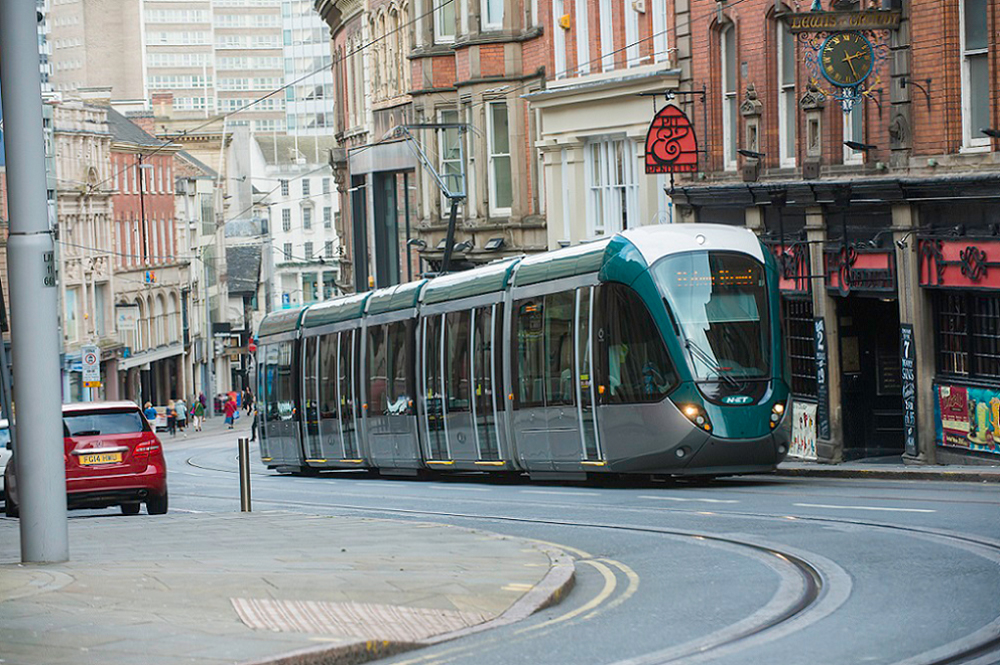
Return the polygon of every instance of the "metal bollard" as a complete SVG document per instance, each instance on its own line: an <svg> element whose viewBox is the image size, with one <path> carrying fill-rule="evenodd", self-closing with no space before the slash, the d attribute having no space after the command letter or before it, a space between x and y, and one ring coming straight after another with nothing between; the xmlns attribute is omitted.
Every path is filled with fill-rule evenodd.
<svg viewBox="0 0 1000 665"><path fill-rule="evenodd" d="M251 512L250 464L250 443L248 438L239 438L238 443L239 466L241 505L241 512Z"/></svg>

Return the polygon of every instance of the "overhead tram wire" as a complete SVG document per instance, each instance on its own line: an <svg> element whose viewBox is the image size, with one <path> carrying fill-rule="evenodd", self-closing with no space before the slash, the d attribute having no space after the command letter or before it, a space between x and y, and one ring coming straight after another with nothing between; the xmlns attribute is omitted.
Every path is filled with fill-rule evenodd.
<svg viewBox="0 0 1000 665"><path fill-rule="evenodd" d="M675 40L678 27L674 26L654 33L602 55L578 64L575 67L556 72L554 79L569 74L577 74L585 67L603 61L628 49L669 33L674 33ZM504 94L497 97L484 98L479 101L470 103L466 108L471 109L505 98L508 94L526 89L537 82L538 78L532 78L512 87L507 86L503 89ZM394 137L384 137L373 142L360 146L353 150L352 154L356 155L374 147L399 140ZM700 15L691 17L684 25L688 27L707 18L712 18L718 15L718 10L714 9ZM748 0L735 0L726 5L726 8L732 8L745 2ZM653 52L650 56L671 52L675 48L669 48L665 51ZM431 93L439 96L443 93Z"/></svg>
<svg viewBox="0 0 1000 665"><path fill-rule="evenodd" d="M267 99L305 80L330 69L341 62L369 48L395 34L413 25L456 1L457 0L443 0L427 11L419 15L376 38L371 40L340 56L331 60L330 64L322 66L249 102L241 107L225 113L217 114L201 124L172 135L167 135L168 139L174 139L186 137L204 128L217 123L249 109ZM115 178L133 166L126 166L90 187L96 189ZM143 158L149 158L173 144L172 140L166 140L160 145Z"/></svg>
<svg viewBox="0 0 1000 665"><path fill-rule="evenodd" d="M583 63L578 63L576 67L557 72L557 76L564 74L577 73L585 66L604 60L625 50L648 41L654 38L671 32L676 33L678 27L672 27L652 34L605 54L591 59ZM394 33L454 1L455 0L446 0L434 9L430 10L382 36L359 47L350 53L345 54L330 65L338 63ZM384 137L376 141L359 147L353 154L359 154L368 149L397 140L391 137ZM139 255L116 252L109 252L105 249L67 243L59 241L64 244L84 249L89 249L119 256L134 257ZM218 116L214 119L196 128L184 131L186 134L213 123L225 117L229 117L249 107L248 105L227 114ZM711 18L717 15L717 10L712 10L701 15L692 17L685 24L689 26L706 18ZM532 80L515 86L505 92L516 92L524 89L536 81ZM318 169L288 179L288 183L328 167L328 165L324 165ZM497 100L493 99L484 99L469 105L470 109ZM236 220L239 216L253 208L243 209L236 217L231 217L221 223L224 225ZM262 100L294 84L293 82L260 98ZM743 3L748 0L735 0L726 6L730 8ZM325 67L302 77L312 76L325 69ZM202 260L199 256L188 257L188 260ZM268 191L265 196L280 188L280 182L277 188ZM160 257L153 258L170 258L176 261L178 257ZM158 150L169 145L169 141L162 146ZM109 180L104 180L99 185ZM274 240L270 243L273 247Z"/></svg>

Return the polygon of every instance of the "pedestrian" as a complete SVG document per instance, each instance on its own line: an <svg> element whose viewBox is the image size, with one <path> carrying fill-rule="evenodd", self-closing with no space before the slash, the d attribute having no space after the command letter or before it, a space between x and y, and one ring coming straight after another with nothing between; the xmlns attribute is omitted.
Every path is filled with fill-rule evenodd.
<svg viewBox="0 0 1000 665"><path fill-rule="evenodd" d="M201 400L196 400L192 410L193 420L193 426L196 431L201 432L203 420L204 421L205 407Z"/></svg>
<svg viewBox="0 0 1000 665"><path fill-rule="evenodd" d="M250 388L248 386L245 390L244 405L248 415L250 415L253 409L254 397Z"/></svg>
<svg viewBox="0 0 1000 665"><path fill-rule="evenodd" d="M253 415L253 419L251 427L251 437L250 441L252 442L256 440L256 434L259 421L259 415L258 411L254 408Z"/></svg>
<svg viewBox="0 0 1000 665"><path fill-rule="evenodd" d="M187 406L183 399L178 399L175 403L175 410L178 429L182 432L185 437L187 436L186 426L187 422Z"/></svg>
<svg viewBox="0 0 1000 665"><path fill-rule="evenodd" d="M173 400L169 400L166 408L167 430L171 437L176 436L176 415L175 404Z"/></svg>
<svg viewBox="0 0 1000 665"><path fill-rule="evenodd" d="M157 412L150 402L146 401L144 405L144 414L151 427L155 430L155 422L157 418Z"/></svg>
<svg viewBox="0 0 1000 665"><path fill-rule="evenodd" d="M239 410L235 399L230 396L224 404L224 410L225 422L230 430L234 429L234 425L235 415Z"/></svg>

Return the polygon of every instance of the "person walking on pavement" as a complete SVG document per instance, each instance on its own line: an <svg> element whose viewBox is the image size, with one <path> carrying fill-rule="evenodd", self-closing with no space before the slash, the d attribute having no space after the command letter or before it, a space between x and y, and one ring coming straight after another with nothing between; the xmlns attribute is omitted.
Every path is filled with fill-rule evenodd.
<svg viewBox="0 0 1000 665"><path fill-rule="evenodd" d="M205 407L201 400L195 400L195 402L192 411L194 431L201 432L202 430L202 424L204 419Z"/></svg>
<svg viewBox="0 0 1000 665"><path fill-rule="evenodd" d="M151 427L155 428L155 422L157 418L157 412L150 402L146 401L144 405L144 414Z"/></svg>
<svg viewBox="0 0 1000 665"><path fill-rule="evenodd" d="M186 426L187 422L187 406L183 399L178 399L175 403L175 409L177 421L177 426L185 437L187 436Z"/></svg>
<svg viewBox="0 0 1000 665"><path fill-rule="evenodd" d="M252 413L254 398L253 394L250 388L248 386L245 390L244 401L244 408L246 409L248 416Z"/></svg>
<svg viewBox="0 0 1000 665"><path fill-rule="evenodd" d="M253 442L256 440L256 433L259 421L259 414L257 409L253 409L253 418L251 426L251 436L250 441Z"/></svg>
<svg viewBox="0 0 1000 665"><path fill-rule="evenodd" d="M169 400L166 409L167 430L171 437L176 437L176 415L175 404L173 400Z"/></svg>
<svg viewBox="0 0 1000 665"><path fill-rule="evenodd" d="M225 403L224 408L224 415L226 424L230 430L234 429L234 425L235 415L238 410L238 407L234 398L229 397Z"/></svg>

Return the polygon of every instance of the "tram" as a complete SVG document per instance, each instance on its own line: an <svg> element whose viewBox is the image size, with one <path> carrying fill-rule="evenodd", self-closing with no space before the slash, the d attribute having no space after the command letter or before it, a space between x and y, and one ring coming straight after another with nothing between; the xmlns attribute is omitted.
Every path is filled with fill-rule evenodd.
<svg viewBox="0 0 1000 665"><path fill-rule="evenodd" d="M602 240L532 256L502 260L474 269L269 314L259 326L257 364L260 457L267 467L303 475L330 469L366 469L389 475L417 475L428 471L528 473L532 478L581 478L596 473L713 476L771 472L788 452L788 386L779 323L778 276L774 259L747 229L707 224L680 224L635 228Z"/></svg>

